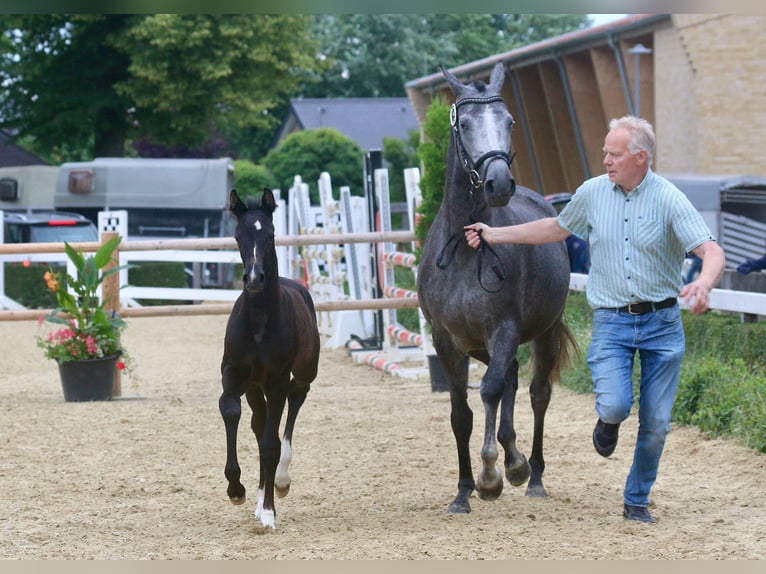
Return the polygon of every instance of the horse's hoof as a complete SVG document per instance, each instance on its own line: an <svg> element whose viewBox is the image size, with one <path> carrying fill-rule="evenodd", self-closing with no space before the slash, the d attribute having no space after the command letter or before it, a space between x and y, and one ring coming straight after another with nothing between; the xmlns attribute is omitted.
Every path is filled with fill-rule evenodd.
<svg viewBox="0 0 766 574"><path fill-rule="evenodd" d="M506 476L509 482L513 486L521 486L529 479L531 472L531 468L525 457L522 462L513 467L509 466L506 467Z"/></svg>
<svg viewBox="0 0 766 574"><path fill-rule="evenodd" d="M496 500L501 495L503 488L503 483L501 482L494 488L490 489L486 489L481 487L477 485L477 494L481 500L490 501Z"/></svg>
<svg viewBox="0 0 766 574"><path fill-rule="evenodd" d="M528 485L525 495L529 497L544 498L548 496L548 494L546 490L542 484L533 486Z"/></svg>
<svg viewBox="0 0 766 574"><path fill-rule="evenodd" d="M275 494L280 498L286 497L290 490L290 485L289 482L286 486L282 487L275 485Z"/></svg>
<svg viewBox="0 0 766 574"><path fill-rule="evenodd" d="M485 500L495 500L501 495L503 488L503 481L501 472L494 466L491 471L485 472L483 469L479 474L476 483L476 491L480 499Z"/></svg>
<svg viewBox="0 0 766 574"><path fill-rule="evenodd" d="M260 512L256 509L255 517L260 520L263 529L267 529L276 530L276 514L274 510L270 509L261 509Z"/></svg>
<svg viewBox="0 0 766 574"><path fill-rule="evenodd" d="M448 514L470 514L471 510L470 504L466 501L462 501L454 500L450 505L448 509Z"/></svg>
<svg viewBox="0 0 766 574"><path fill-rule="evenodd" d="M237 505L242 505L246 500L246 496L241 496L243 497L230 497L230 500L232 504Z"/></svg>

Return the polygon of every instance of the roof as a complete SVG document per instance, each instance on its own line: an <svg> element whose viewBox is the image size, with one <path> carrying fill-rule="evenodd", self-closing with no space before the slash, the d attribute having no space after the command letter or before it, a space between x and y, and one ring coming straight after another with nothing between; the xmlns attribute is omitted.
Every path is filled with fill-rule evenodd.
<svg viewBox="0 0 766 574"><path fill-rule="evenodd" d="M47 165L47 163L35 155L19 146L12 144L8 144L12 137L11 133L6 130L0 130L0 167L8 167L30 165Z"/></svg>
<svg viewBox="0 0 766 574"><path fill-rule="evenodd" d="M600 25L576 30L512 50L461 65L449 70L465 82L492 69L496 63L501 61L510 66L517 65L528 65L537 61L550 59L551 54L561 55L570 50L580 50L589 44L601 44L605 39L611 39L618 35L630 32L671 19L669 14L632 14L624 18ZM438 72L430 75L415 79L406 83L404 87L421 89L438 87L447 83L442 74Z"/></svg>
<svg viewBox="0 0 766 574"><path fill-rule="evenodd" d="M357 143L363 150L382 149L384 136L406 140L411 130L420 128L409 98L306 98L291 100L290 108L276 139L277 143L292 133L298 131L327 127L334 128Z"/></svg>

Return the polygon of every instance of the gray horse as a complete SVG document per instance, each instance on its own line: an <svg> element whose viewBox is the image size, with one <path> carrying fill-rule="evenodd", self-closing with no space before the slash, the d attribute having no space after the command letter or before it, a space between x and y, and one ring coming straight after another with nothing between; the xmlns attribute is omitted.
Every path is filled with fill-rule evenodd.
<svg viewBox="0 0 766 574"><path fill-rule="evenodd" d="M569 263L564 242L541 245L482 245L477 251L466 245L463 226L478 220L497 227L556 215L556 211L538 192L516 185L511 174L510 138L514 121L500 95L505 76L503 63L496 64L488 84L478 81L465 85L448 71L441 69L457 99L451 110L452 135L448 152L444 200L427 235L418 269L418 292L421 308L432 330L434 346L449 382L451 403L451 425L457 444L459 471L458 494L449 507L449 513L467 513L471 511L469 500L474 488L481 499L492 500L502 493L503 477L496 465L499 441L505 452L504 464L507 480L516 487L528 481L527 496L548 496L541 479L544 470L543 445L544 417L551 397L551 383L576 346L563 318L569 283ZM530 461L517 449L513 419L519 367L517 353L520 345L529 341L534 364L530 394L535 423ZM489 365L479 388L485 412L485 433L481 452L482 466L474 482L469 449L474 417L468 402L465 354ZM495 424L500 407L499 429Z"/></svg>

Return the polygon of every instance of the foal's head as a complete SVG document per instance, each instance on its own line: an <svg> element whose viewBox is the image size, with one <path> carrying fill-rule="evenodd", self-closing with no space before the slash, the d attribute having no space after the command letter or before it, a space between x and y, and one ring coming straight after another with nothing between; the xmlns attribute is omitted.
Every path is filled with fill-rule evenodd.
<svg viewBox="0 0 766 574"><path fill-rule="evenodd" d="M274 280L277 276L277 261L275 247L275 234L273 222L273 213L277 206L271 190L264 188L260 201L246 205L238 196L235 190L231 190L229 208L237 220L235 235L244 268L243 283L245 290L252 293L257 293L263 290L269 277Z"/></svg>

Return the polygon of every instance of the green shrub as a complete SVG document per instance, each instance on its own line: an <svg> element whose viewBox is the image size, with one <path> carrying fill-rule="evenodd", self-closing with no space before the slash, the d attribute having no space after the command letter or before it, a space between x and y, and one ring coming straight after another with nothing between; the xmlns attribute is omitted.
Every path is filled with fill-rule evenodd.
<svg viewBox="0 0 766 574"><path fill-rule="evenodd" d="M398 322L406 329L413 332L419 332L420 328L418 308L412 308L410 309L399 309L396 314ZM414 274L411 269L398 266L394 266L395 286L413 291L417 290Z"/></svg>
<svg viewBox="0 0 766 574"><path fill-rule="evenodd" d="M49 269L47 265L40 265L34 264L28 267L18 264L5 264L5 291L6 295L20 304L28 308L51 309L57 307L56 294L48 289L43 276Z"/></svg>
<svg viewBox="0 0 766 574"><path fill-rule="evenodd" d="M164 287L181 288L187 286L186 274L184 263L180 262L139 262L128 270L128 281L131 285L138 286ZM139 302L145 306L174 305L180 302L176 300L148 299L143 299Z"/></svg>
<svg viewBox="0 0 766 574"><path fill-rule="evenodd" d="M425 140L418 148L418 154L423 165L423 172L420 182L422 202L418 212L422 217L415 231L418 239L422 245L442 203L446 178L446 161L450 138L450 125L449 121L450 107L438 97L431 104L427 112L426 121L423 127Z"/></svg>
<svg viewBox="0 0 766 574"><path fill-rule="evenodd" d="M707 313L703 315L694 315L688 312L684 312L683 317L687 343L687 354L702 357L716 357L725 362L730 362L741 358L750 368L760 371L766 370L766 357L763 352L766 347L766 323L742 323L738 315L730 314Z"/></svg>
<svg viewBox="0 0 766 574"><path fill-rule="evenodd" d="M418 130L411 130L407 141L391 137L384 137L383 142L383 157L388 166L390 199L391 202L402 202L406 201L406 191L404 177L404 170L418 165L418 161L417 148L419 144L420 135Z"/></svg>
<svg viewBox="0 0 766 574"><path fill-rule="evenodd" d="M317 182L322 172L328 172L332 179L332 187L335 192L335 199L339 199L337 190L342 186L349 186L353 195L364 196L363 167L363 154L358 144L334 128L320 128L293 133L286 138L265 156L263 163L271 173L276 175L283 198L287 198L287 192L293 185L295 175L300 175L304 184L309 184L309 193L312 204L319 204L318 186Z"/></svg>
<svg viewBox="0 0 766 574"><path fill-rule="evenodd" d="M696 426L713 437L737 438L748 446L766 453L766 377L753 372L740 358L724 364L720 359L711 357L695 357L690 361L688 356L682 368L682 375L677 398L673 411L674 419L681 423Z"/></svg>
<svg viewBox="0 0 766 574"><path fill-rule="evenodd" d="M248 160L234 160L235 172L235 186L239 197L246 201L246 197L259 197L264 187L271 189L276 189L278 185L276 177L271 174L266 167L252 163ZM286 198L286 189L281 197Z"/></svg>

